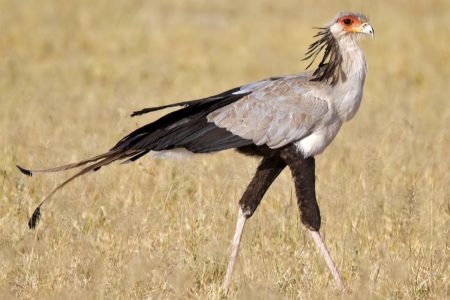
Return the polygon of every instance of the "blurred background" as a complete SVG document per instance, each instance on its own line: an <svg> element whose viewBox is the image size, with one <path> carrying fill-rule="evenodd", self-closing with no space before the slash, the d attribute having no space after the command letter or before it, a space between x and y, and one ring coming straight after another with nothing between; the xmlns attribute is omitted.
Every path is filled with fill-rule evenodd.
<svg viewBox="0 0 450 300"><path fill-rule="evenodd" d="M155 1L0 1L0 298L167 298L176 299L221 298L219 288L225 269L240 196L259 162L231 151L176 160L143 158L136 163L123 166L114 165L80 179L61 191L45 209L37 231L27 229L27 219L42 197L71 174L63 173L25 177L17 172L15 164L38 168L66 163L104 152L130 131L159 117L159 113L129 119L130 112L144 107L207 96L241 84L271 76L302 72L308 63L301 61L317 27L327 23L339 10L366 12L375 31L375 38L360 41L369 66L364 98L358 115L344 127L330 147L316 161L318 198L323 217L322 232L349 288L344 295L336 291L330 274L300 221L290 173L286 170L271 188L246 229L230 296L234 299L349 299L440 299L449 298L449 249L450 183L448 150L450 146L450 108L448 104L450 1L218 1L197 0Z"/></svg>

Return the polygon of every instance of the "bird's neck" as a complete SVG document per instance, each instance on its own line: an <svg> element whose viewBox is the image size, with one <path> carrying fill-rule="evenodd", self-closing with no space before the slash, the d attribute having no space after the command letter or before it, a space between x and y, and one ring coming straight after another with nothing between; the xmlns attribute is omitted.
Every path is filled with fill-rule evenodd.
<svg viewBox="0 0 450 300"><path fill-rule="evenodd" d="M347 37L343 37L338 41L339 45L340 56L342 57L341 70L344 75L340 77L339 84L362 84L363 86L367 70L367 66L365 58L363 53L357 42L356 38L353 36L349 36Z"/></svg>
<svg viewBox="0 0 450 300"><path fill-rule="evenodd" d="M341 69L341 77L332 90L335 108L337 113L342 121L348 121L355 115L360 105L363 93L363 88L367 70L366 62L362 51L354 38L351 38L339 41L340 54L342 58Z"/></svg>

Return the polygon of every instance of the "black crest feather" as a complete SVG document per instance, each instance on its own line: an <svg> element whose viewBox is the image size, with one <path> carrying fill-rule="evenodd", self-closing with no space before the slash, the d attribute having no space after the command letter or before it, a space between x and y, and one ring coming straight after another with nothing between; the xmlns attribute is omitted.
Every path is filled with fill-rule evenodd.
<svg viewBox="0 0 450 300"><path fill-rule="evenodd" d="M336 84L339 80L342 74L342 57L339 50L339 45L328 27L321 28L317 28L321 30L314 36L319 39L310 45L303 60L312 59L306 70L312 65L319 54L324 50L323 56L317 68L314 72L311 81L319 81L328 82L332 85Z"/></svg>

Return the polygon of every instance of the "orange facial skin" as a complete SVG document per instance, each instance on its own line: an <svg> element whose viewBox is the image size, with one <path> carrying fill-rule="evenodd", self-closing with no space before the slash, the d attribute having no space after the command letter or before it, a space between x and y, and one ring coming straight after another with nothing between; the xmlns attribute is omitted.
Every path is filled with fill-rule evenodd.
<svg viewBox="0 0 450 300"><path fill-rule="evenodd" d="M342 25L344 31L355 32L359 32L361 27L363 23L360 19L356 17L351 15L346 15L348 16L342 16L342 17L338 19L338 23Z"/></svg>

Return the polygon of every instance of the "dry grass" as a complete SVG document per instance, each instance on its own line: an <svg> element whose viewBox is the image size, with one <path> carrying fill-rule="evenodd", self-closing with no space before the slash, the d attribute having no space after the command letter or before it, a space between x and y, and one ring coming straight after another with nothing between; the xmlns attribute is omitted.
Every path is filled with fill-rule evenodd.
<svg viewBox="0 0 450 300"><path fill-rule="evenodd" d="M448 102L450 6L448 1L398 1L363 3L356 1L252 1L2 1L0 5L0 298L166 298L175 299L220 298L219 287L224 272L239 199L257 164L256 160L238 155L232 151L180 160L143 159L132 165L110 167L76 181L59 193L43 212L43 219L36 231L27 230L27 217L43 195L70 174L24 177L15 170L15 163L36 167L48 166L84 158L106 150L127 132L155 118L151 116L134 119L127 118L130 111L151 105L208 95L239 84L272 75L300 72L305 66L300 59L314 32L310 27L321 25L339 10L360 10L369 14L376 33L375 39L362 41L370 68L363 104L357 117L343 129L329 149L317 159L318 196L324 218L322 231L348 286L346 295L335 292L331 277L299 220L289 172L285 171L271 189L247 228L230 297L242 299L278 298L321 299L449 299L450 133L450 107Z"/></svg>

